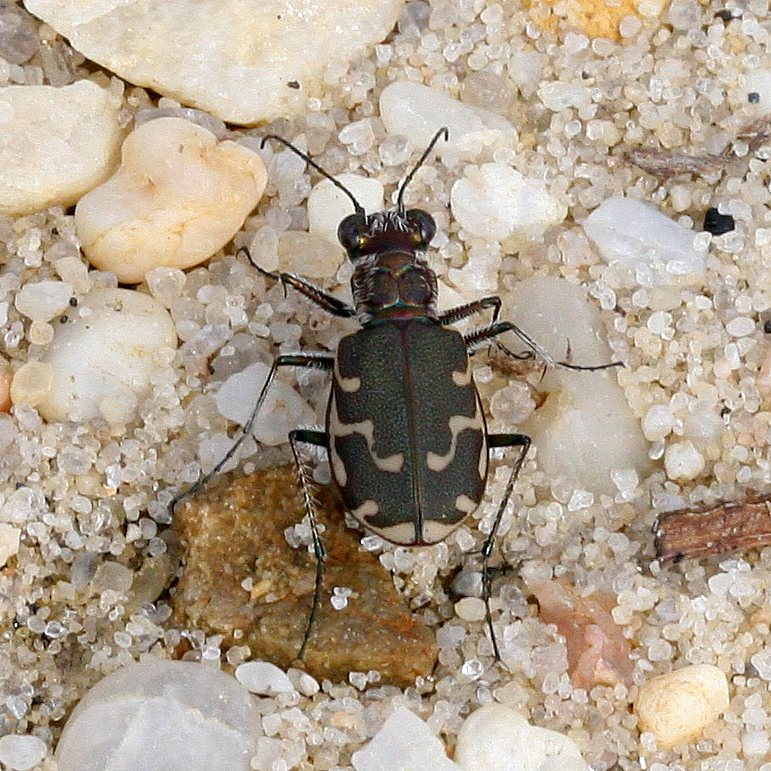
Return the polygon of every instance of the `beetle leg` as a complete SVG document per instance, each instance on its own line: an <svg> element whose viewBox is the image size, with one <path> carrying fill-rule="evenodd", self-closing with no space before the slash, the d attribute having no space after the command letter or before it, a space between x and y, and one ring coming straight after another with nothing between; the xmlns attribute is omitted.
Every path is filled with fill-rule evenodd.
<svg viewBox="0 0 771 771"><path fill-rule="evenodd" d="M307 517L311 531L313 548L316 560L316 572L314 593L311 610L302 643L298 655L299 660L303 658L321 601L323 577L323 566L326 554L319 532L316 511L316 504L313 494L311 481L308 467L300 455L297 444L301 442L327 448L329 443L326 432L307 429L297 429L289 432L289 439L299 476Z"/></svg>
<svg viewBox="0 0 771 771"><path fill-rule="evenodd" d="M176 507L180 502L189 498L205 487L222 469L225 465L234 455L245 439L251 432L252 428L279 367L284 366L296 366L331 371L334 366L334 357L322 354L292 354L280 355L276 357L263 385L254 407L248 419L241 429L241 434L221 460L206 474L188 489L174 497L169 504L169 511L173 514Z"/></svg>
<svg viewBox="0 0 771 771"><path fill-rule="evenodd" d="M494 629L490 605L491 576L489 566L489 559L500 523L512 493L513 488L531 443L530 437L523 434L511 433L513 434L489 434L487 438L489 448L504 447L521 447L520 452L513 466L490 532L486 539L482 549L482 596L485 606L486 622L490 633L494 654L496 661L501 661L500 651Z"/></svg>
<svg viewBox="0 0 771 771"><path fill-rule="evenodd" d="M275 273L265 270L254 262L248 249L243 248L239 250L239 254L243 252L254 268L263 275L274 280L281 282L284 287L291 286L309 299L315 304L331 314L339 317L350 318L356 315L355 309L351 306L295 274L281 272Z"/></svg>
<svg viewBox="0 0 771 771"><path fill-rule="evenodd" d="M493 322L497 321L500 312L501 304L501 299L497 296L489 296L445 311L439 315L438 320L440 324L447 325L455 323L474 314L482 312L490 308L494 308L493 317Z"/></svg>
<svg viewBox="0 0 771 771"><path fill-rule="evenodd" d="M508 331L512 331L536 354L549 366L560 366L571 370L588 371L595 371L624 365L619 361L598 365L578 365L565 361L558 361L513 322L505 321L499 321L489 326L463 336L469 352L473 352L487 342ZM508 355L518 359L529 358L533 353L517 354L511 351L499 341L495 340L496 347Z"/></svg>

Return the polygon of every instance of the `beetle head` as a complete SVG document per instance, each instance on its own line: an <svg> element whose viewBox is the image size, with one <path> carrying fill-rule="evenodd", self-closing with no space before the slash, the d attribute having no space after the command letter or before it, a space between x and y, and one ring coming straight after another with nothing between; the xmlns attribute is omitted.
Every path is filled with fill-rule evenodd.
<svg viewBox="0 0 771 771"><path fill-rule="evenodd" d="M338 238L351 260L367 255L387 250L405 250L411 252L418 250L425 250L436 233L436 224L432 216L424 210L416 209L401 211L397 209L367 215L361 210L344 218L338 228Z"/></svg>

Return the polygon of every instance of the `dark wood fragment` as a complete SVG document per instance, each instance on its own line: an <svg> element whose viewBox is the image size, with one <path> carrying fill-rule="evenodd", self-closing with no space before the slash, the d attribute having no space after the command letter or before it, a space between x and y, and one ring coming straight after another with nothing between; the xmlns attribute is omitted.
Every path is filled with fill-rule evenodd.
<svg viewBox="0 0 771 771"><path fill-rule="evenodd" d="M660 514L654 529L656 554L662 565L673 564L685 559L692 559L771 545L771 497L750 497L742 502L724 502L712 507L682 509Z"/></svg>

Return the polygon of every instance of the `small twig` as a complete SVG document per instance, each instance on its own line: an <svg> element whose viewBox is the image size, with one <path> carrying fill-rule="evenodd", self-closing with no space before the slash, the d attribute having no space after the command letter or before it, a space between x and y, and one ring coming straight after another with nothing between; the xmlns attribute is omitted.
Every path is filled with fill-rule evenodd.
<svg viewBox="0 0 771 771"><path fill-rule="evenodd" d="M692 559L771 545L771 496L761 497L751 497L741 502L725 502L712 507L682 509L660 514L654 528L656 554L662 565L673 564L685 559Z"/></svg>

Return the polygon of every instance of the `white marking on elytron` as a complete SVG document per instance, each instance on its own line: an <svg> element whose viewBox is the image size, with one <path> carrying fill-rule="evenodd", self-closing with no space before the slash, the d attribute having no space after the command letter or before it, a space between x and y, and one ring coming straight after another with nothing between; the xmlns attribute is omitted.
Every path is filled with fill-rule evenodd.
<svg viewBox="0 0 771 771"><path fill-rule="evenodd" d="M456 510L457 510L465 514L469 514L477 508L478 502L477 503L463 493L456 498L454 503Z"/></svg>
<svg viewBox="0 0 771 771"><path fill-rule="evenodd" d="M455 415L450 417L449 422L449 427L452 435L451 446L446 455L441 455L429 451L426 456L426 462L430 470L437 472L444 471L454 459L457 447L457 442L460 432L466 429L472 429L484 432L484 425L481 411L477 400L475 414L473 417Z"/></svg>
<svg viewBox="0 0 771 771"><path fill-rule="evenodd" d="M417 541L414 523L407 522L385 527L373 527L370 523L364 522L370 528L384 539L392 543L402 545L413 545Z"/></svg>
<svg viewBox="0 0 771 771"><path fill-rule="evenodd" d="M460 523L449 524L432 520L428 520L423 522L423 542L429 544L438 543L445 540L456 527Z"/></svg>
<svg viewBox="0 0 771 771"><path fill-rule="evenodd" d="M384 457L378 456L374 451L374 422L370 420L349 424L343 423L339 417L336 402L333 402L330 408L329 433L335 438L361 434L367 442L369 452L375 465L379 470L391 473L400 473L404 464L404 453L397 453ZM339 484L345 484L339 480Z"/></svg>
<svg viewBox="0 0 771 771"><path fill-rule="evenodd" d="M345 487L347 483L347 473L343 463L336 449L334 441L330 442L330 452L329 454L334 478L340 487Z"/></svg>
<svg viewBox="0 0 771 771"><path fill-rule="evenodd" d="M344 393L355 393L361 388L361 379L357 377L343 377L339 370L339 359L335 356L334 371L334 376L337 383Z"/></svg>
<svg viewBox="0 0 771 771"><path fill-rule="evenodd" d="M379 511L379 506L376 501L369 499L355 509L351 511L351 514L359 521L366 524L366 518L376 515Z"/></svg>
<svg viewBox="0 0 771 771"><path fill-rule="evenodd" d="M472 379L472 375L470 363L468 361L466 369L464 372L452 371L452 379L455 385L459 387L468 386Z"/></svg>

